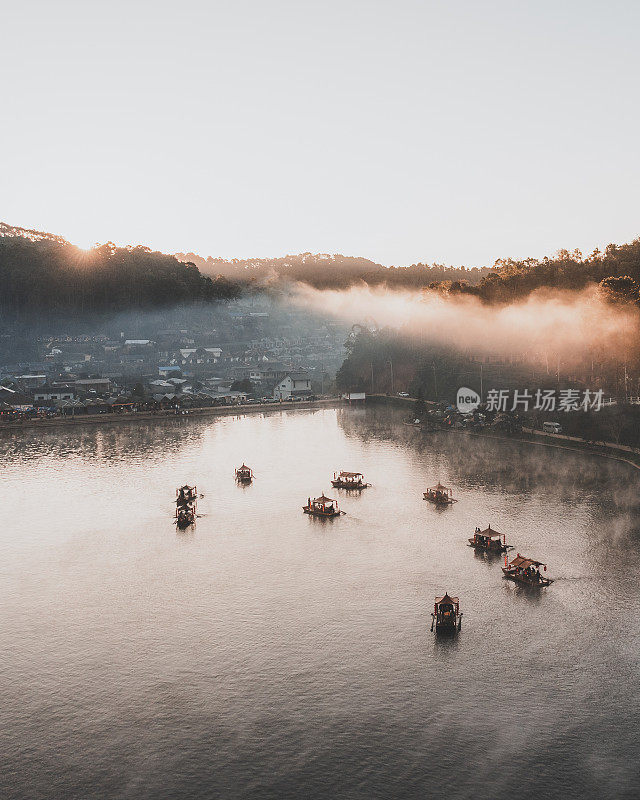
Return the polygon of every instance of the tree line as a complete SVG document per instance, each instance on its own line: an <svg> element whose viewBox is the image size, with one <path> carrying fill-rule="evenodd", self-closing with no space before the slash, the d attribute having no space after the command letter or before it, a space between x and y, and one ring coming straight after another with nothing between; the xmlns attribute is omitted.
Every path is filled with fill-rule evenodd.
<svg viewBox="0 0 640 800"><path fill-rule="evenodd" d="M313 254L309 252L278 258L234 259L204 258L193 253L178 253L178 257L196 264L204 274L221 275L235 281L260 287L276 286L292 282L304 283L314 288L342 290L360 284L376 287L383 286L394 289L423 289L435 282L451 280L465 281L468 285L475 285L492 270L485 267L454 267L438 264L417 263L409 266L387 267L364 258L333 254Z"/></svg>
<svg viewBox="0 0 640 800"><path fill-rule="evenodd" d="M174 256L152 251L146 247L117 247L110 242L88 251L81 250L60 237L3 226L0 230L0 308L7 319L46 314L76 316L83 316L139 309L151 309L173 306L182 302L226 300L240 296L242 290L237 284L223 277L214 278L202 275L194 264L182 262Z"/></svg>
<svg viewBox="0 0 640 800"><path fill-rule="evenodd" d="M616 303L640 304L640 238L623 245L608 244L604 252L596 250L585 258L579 251L560 250L552 259L499 259L492 267L456 268L439 264L416 263L406 267L386 267L361 257L306 253L272 259L205 259L192 253L167 255L142 246L120 248L109 242L85 252L56 235L0 224L0 309L7 318L46 313L81 316L131 310L169 307L185 302L235 299L248 291L264 291L298 281L320 289L347 289L355 285L438 292L448 295L469 294L489 304L512 303L539 289L576 290L598 283L605 297Z"/></svg>
<svg viewBox="0 0 640 800"><path fill-rule="evenodd" d="M430 287L435 290L453 294L469 294L489 303L508 303L522 299L534 291L545 288L559 290L579 290L591 285L599 284L605 295L614 302L633 303L640 305L640 238L623 245L609 244L603 253L598 248L585 258L579 250L572 251L560 250L553 258L547 257L540 260L530 258L522 260L502 259L496 262L493 270L476 285L460 280L435 284Z"/></svg>

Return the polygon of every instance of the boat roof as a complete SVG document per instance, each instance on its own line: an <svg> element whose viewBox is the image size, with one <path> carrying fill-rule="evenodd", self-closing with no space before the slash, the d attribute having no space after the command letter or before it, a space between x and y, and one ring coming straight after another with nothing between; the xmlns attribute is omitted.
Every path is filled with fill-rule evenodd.
<svg viewBox="0 0 640 800"><path fill-rule="evenodd" d="M314 499L315 504L316 503L324 503L331 502L331 503L335 502L332 498L326 497L324 494L319 497Z"/></svg>
<svg viewBox="0 0 640 800"><path fill-rule="evenodd" d="M491 528L490 524L487 529L479 532L479 535L489 538L499 538L503 535L501 533Z"/></svg>
<svg viewBox="0 0 640 800"><path fill-rule="evenodd" d="M237 469L241 470L249 470L250 468L243 462L242 466Z"/></svg>
<svg viewBox="0 0 640 800"><path fill-rule="evenodd" d="M358 472L341 471L340 474L339 472L340 477L362 477L362 473Z"/></svg>
<svg viewBox="0 0 640 800"><path fill-rule="evenodd" d="M435 598L435 602L438 606L439 604L449 602L453 604L458 604L460 599L456 596L449 596L447 592L445 595Z"/></svg>
<svg viewBox="0 0 640 800"><path fill-rule="evenodd" d="M186 484L179 488L182 490L186 490L185 489L191 490L195 489L195 486L193 486L193 487Z"/></svg>
<svg viewBox="0 0 640 800"><path fill-rule="evenodd" d="M438 484L432 487L429 487L429 490L433 490L450 491L449 487L447 487L438 482Z"/></svg>
<svg viewBox="0 0 640 800"><path fill-rule="evenodd" d="M519 554L510 562L509 567L517 567L526 568L532 566L545 566L545 563L532 559L522 556Z"/></svg>

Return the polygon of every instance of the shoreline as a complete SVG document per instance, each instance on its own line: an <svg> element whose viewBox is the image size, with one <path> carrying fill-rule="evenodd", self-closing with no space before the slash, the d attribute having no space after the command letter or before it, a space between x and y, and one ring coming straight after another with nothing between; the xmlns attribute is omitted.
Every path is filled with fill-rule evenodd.
<svg viewBox="0 0 640 800"><path fill-rule="evenodd" d="M463 435L488 438L504 441L516 441L538 446L549 447L601 457L627 464L640 470L640 453L624 445L618 445L611 443L592 444L574 437L551 434L523 427L523 433L504 435L494 432L489 433L450 428L439 428L436 432L451 432ZM384 395L373 395L366 399L374 404L387 405L398 407L410 408L416 404L417 400L413 398L403 398ZM419 430L425 430L420 426L414 426ZM428 405L433 404L429 401L424 402ZM561 444L564 440L568 444Z"/></svg>
<svg viewBox="0 0 640 800"><path fill-rule="evenodd" d="M330 398L307 402L279 402L260 404L248 404L187 409L179 413L172 410L166 410L134 412L124 412L70 416L49 418L38 418L0 425L0 433L12 433L36 429L75 428L82 426L131 424L141 422L157 422L169 420L185 420L212 417L222 417L248 414L269 411L318 409L332 407L342 404L341 398Z"/></svg>
<svg viewBox="0 0 640 800"><path fill-rule="evenodd" d="M156 422L234 416L264 412L316 409L348 406L339 396L310 402L278 402L263 404L248 404L188 409L183 414L170 410L114 413L50 418L39 418L0 425L0 433L14 434L20 431L63 428L77 428L82 426L113 425ZM493 432L475 432L462 429L442 428L433 432L450 433L504 441L520 442L601 457L627 464L640 470L640 455L629 448L608 443L598 446L571 437L571 445L552 440L565 438L527 429L524 433L504 435ZM416 399L374 395L367 398L367 404L384 405L408 408L416 403ZM606 450L622 450L629 458L617 453ZM427 431L421 426L415 426L416 430ZM540 441L541 437L552 441Z"/></svg>

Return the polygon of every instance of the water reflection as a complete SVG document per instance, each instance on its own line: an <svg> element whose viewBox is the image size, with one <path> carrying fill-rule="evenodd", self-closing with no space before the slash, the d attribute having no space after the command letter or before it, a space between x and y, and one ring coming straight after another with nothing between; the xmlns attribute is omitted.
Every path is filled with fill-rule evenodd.
<svg viewBox="0 0 640 800"><path fill-rule="evenodd" d="M0 612L2 723L0 727L0 797L270 798L381 797L633 797L637 779L640 647L640 602L637 474L624 465L574 453L451 434L422 435L387 408L282 412L215 420L177 419L151 424L39 431L3 438ZM500 555L494 561L467 546L476 526L492 523L522 553L548 562L552 587L535 591L502 579ZM335 469L360 469L372 485L361 493L339 493L346 517L318 520L301 512L311 488L328 490ZM463 623L458 635L447 639L429 632L434 598L446 591L460 596ZM175 486L196 482L200 493L197 525L177 535L173 523ZM441 510L422 500L422 491L439 480L453 487L459 503ZM245 460L259 477L239 492L233 469Z"/></svg>

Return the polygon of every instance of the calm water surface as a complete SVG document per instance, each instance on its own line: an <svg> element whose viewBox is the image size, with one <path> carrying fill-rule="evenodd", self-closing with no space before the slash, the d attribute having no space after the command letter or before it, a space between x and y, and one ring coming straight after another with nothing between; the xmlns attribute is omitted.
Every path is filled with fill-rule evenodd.
<svg viewBox="0 0 640 800"><path fill-rule="evenodd" d="M615 462L547 448L447 434L423 436L387 410L331 409L102 428L82 427L1 437L0 624L0 794L1 798L530 798L637 798L640 794L640 536L637 471ZM521 553L548 561L554 585L536 593L502 580L499 559L489 562L466 545L475 527L489 524L507 534ZM308 496L331 490L329 479L336 469L362 470L373 486L357 497L338 493L347 516L327 521L310 519L300 509ZM461 596L463 631L453 639L437 638L429 629L433 597L446 590ZM172 522L174 487L185 482L198 483L201 516L193 530L178 534ZM440 511L422 500L422 490L439 480L454 487L459 503ZM258 476L251 487L236 487L233 471L244 459Z"/></svg>

